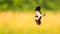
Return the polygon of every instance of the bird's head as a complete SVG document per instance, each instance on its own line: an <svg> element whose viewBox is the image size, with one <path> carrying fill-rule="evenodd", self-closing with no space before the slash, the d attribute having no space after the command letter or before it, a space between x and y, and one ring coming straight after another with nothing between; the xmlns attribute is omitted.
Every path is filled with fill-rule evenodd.
<svg viewBox="0 0 60 34"><path fill-rule="evenodd" d="M35 10L36 11L40 11L41 7L39 6L37 6Z"/></svg>

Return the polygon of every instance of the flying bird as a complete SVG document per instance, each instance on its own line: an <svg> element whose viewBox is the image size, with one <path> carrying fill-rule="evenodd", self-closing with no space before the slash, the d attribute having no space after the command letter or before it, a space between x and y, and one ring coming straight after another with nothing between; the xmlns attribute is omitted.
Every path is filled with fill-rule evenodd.
<svg viewBox="0 0 60 34"><path fill-rule="evenodd" d="M35 10L36 15L35 18L36 24L39 25L41 24L41 20L42 16L46 16L44 15L46 14L42 15L41 11L41 7L39 6L37 6Z"/></svg>

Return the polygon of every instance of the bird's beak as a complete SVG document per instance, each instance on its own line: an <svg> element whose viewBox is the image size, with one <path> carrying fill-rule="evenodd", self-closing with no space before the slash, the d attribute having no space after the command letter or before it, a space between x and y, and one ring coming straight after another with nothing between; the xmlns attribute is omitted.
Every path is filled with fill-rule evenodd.
<svg viewBox="0 0 60 34"><path fill-rule="evenodd" d="M46 15L44 12L44 17Z"/></svg>
<svg viewBox="0 0 60 34"><path fill-rule="evenodd" d="M47 15L45 14L44 12L43 16Z"/></svg>

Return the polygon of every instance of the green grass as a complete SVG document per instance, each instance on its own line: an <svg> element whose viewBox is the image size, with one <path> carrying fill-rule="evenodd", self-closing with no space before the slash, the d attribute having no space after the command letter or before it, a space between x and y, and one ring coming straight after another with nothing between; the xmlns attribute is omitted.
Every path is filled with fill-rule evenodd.
<svg viewBox="0 0 60 34"><path fill-rule="evenodd" d="M0 31L0 34L60 34L60 27L54 27L46 28L42 28L38 27L40 28L29 28L25 29L27 28L17 29L6 28L2 28Z"/></svg>

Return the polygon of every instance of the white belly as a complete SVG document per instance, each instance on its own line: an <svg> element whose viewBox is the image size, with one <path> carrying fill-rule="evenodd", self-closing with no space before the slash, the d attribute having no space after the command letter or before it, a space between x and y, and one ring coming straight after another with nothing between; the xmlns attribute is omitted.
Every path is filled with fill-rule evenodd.
<svg viewBox="0 0 60 34"><path fill-rule="evenodd" d="M39 11L36 11L36 15L39 16L35 19L38 20L42 15L42 13L41 15Z"/></svg>

